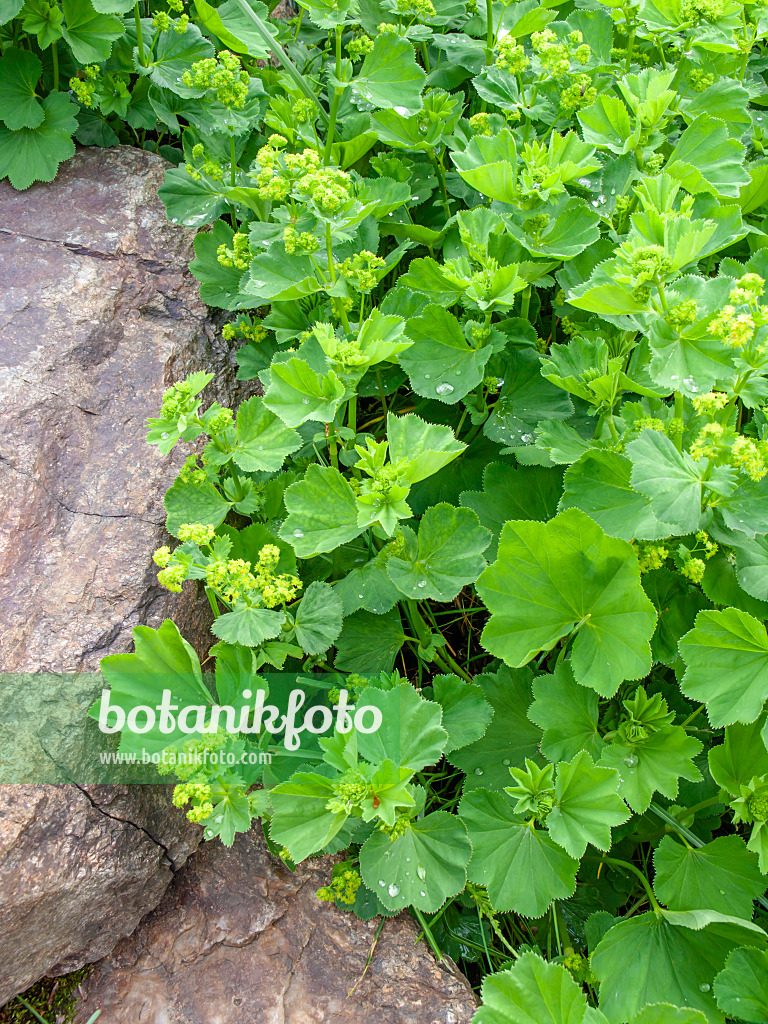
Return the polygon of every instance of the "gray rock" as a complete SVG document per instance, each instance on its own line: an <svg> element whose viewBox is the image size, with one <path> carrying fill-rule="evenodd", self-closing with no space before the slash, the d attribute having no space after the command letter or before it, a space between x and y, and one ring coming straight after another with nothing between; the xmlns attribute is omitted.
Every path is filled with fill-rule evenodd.
<svg viewBox="0 0 768 1024"><path fill-rule="evenodd" d="M214 841L204 843L171 884L161 902L130 938L122 941L86 982L75 1021L81 1024L99 1007L104 1024L397 1024L468 1024L477 1005L466 981L448 961L438 966L424 942L415 945L418 931L408 915L385 920L374 947L378 920L364 922L316 898L316 890L329 881L331 858L310 859L293 873L267 850L256 830L237 837L231 850Z"/></svg>
<svg viewBox="0 0 768 1024"><path fill-rule="evenodd" d="M199 298L197 284L188 271L193 233L169 224L156 193L167 165L153 154L126 148L80 150L53 182L19 193L0 183L0 506L0 683L0 707L6 708L2 741L6 747L29 721L69 757L90 750L84 711L94 697L94 676L66 677L66 689L57 697L55 674L97 671L101 656L131 650L133 626L172 617L201 654L209 647L210 610L193 582L173 596L158 587L150 553L165 541L163 497L186 452L163 457L145 442L145 420L159 409L163 388L197 368L215 372L217 387L204 397L230 403L239 400L233 352L222 341ZM64 973L103 956L157 904L171 878L199 842L201 830L171 806L167 787L45 786L0 786L0 926L5 954L0 959L0 1005L43 975ZM25 672L54 674L28 684L48 687L51 698L38 712L19 691Z"/></svg>

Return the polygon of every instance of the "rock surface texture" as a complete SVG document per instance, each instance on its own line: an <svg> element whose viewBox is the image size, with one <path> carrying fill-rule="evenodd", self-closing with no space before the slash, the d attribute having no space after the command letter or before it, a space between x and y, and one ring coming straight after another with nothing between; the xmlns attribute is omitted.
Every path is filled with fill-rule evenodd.
<svg viewBox="0 0 768 1024"><path fill-rule="evenodd" d="M101 656L130 649L132 626L172 616L190 642L205 646L210 616L192 584L178 597L158 588L150 555L163 540L163 497L184 457L181 451L165 458L146 444L145 420L159 409L164 387L195 369L214 371L219 401L232 402L236 393L234 355L214 330L199 299L197 283L188 271L194 233L168 223L157 193L167 165L159 156L123 146L115 149L84 149L63 166L55 182L18 193L0 182L0 492L0 671L73 671L97 668Z"/></svg>
<svg viewBox="0 0 768 1024"><path fill-rule="evenodd" d="M417 928L406 915L385 921L366 973L365 966L374 941L378 921L364 922L317 899L315 891L329 879L330 861L326 858L309 861L292 874L278 859L271 856L256 831L237 837L231 850L216 842L205 843L175 879L160 903L131 937L122 941L86 982L75 1024L83 1024L98 1007L104 1024L468 1024L477 1005L463 977L437 965L423 942L416 945Z"/></svg>
<svg viewBox="0 0 768 1024"><path fill-rule="evenodd" d="M0 1006L43 976L65 974L108 953L122 936L130 934L148 910L156 906L174 875L200 841L201 830L172 807L166 786L87 786L0 786L0 932L3 952L0 956Z"/></svg>
<svg viewBox="0 0 768 1024"><path fill-rule="evenodd" d="M38 184L21 194L0 183L0 508L0 673L97 670L101 656L131 649L131 627L172 616L201 652L208 646L209 610L189 583L182 595L171 595L157 587L151 552L165 540L163 498L185 453L164 458L145 443L145 420L159 408L163 388L197 368L216 372L217 393L205 397L228 403L238 399L234 357L209 320L188 267L193 233L168 224L157 191L166 166L160 158L135 149L81 150L50 184ZM164 787L28 786L0 786L0 1005L44 974L60 974L102 957L155 906L174 874L199 842L200 830L172 807ZM19 684L5 677L6 696ZM72 706L84 696L71 692Z"/></svg>

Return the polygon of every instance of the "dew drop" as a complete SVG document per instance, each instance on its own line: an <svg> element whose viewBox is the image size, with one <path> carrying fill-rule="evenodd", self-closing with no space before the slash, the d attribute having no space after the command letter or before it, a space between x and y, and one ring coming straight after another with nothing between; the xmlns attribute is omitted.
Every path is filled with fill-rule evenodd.
<svg viewBox="0 0 768 1024"><path fill-rule="evenodd" d="M520 438L523 443L527 444L531 443L534 439L532 434L528 433L523 433Z"/></svg>
<svg viewBox="0 0 768 1024"><path fill-rule="evenodd" d="M423 897L427 896L426 895L426 892L423 890L420 891L420 896Z"/></svg>
<svg viewBox="0 0 768 1024"><path fill-rule="evenodd" d="M631 755L623 760L626 762L624 763L631 767L635 766L638 761L637 757L635 755Z"/></svg>
<svg viewBox="0 0 768 1024"><path fill-rule="evenodd" d="M398 896L400 892L400 887L394 883L391 883L388 888L389 897L394 898Z"/></svg>
<svg viewBox="0 0 768 1024"><path fill-rule="evenodd" d="M710 991L711 987L709 984L705 983L699 986L700 991L705 993Z"/></svg>
<svg viewBox="0 0 768 1024"><path fill-rule="evenodd" d="M416 583L418 588L422 588L426 587L428 581L424 580L420 580Z"/></svg>
<svg viewBox="0 0 768 1024"><path fill-rule="evenodd" d="M431 379L431 374L427 373L424 374L425 379Z"/></svg>
<svg viewBox="0 0 768 1024"><path fill-rule="evenodd" d="M297 538L300 538L304 536L303 531L297 529L293 532L293 536Z"/></svg>
<svg viewBox="0 0 768 1024"><path fill-rule="evenodd" d="M484 771L480 768L476 768L474 772L476 776L482 776Z"/></svg>
<svg viewBox="0 0 768 1024"><path fill-rule="evenodd" d="M450 394L454 391L453 385L446 383L442 383L437 386L435 390L438 395L442 396Z"/></svg>
<svg viewBox="0 0 768 1024"><path fill-rule="evenodd" d="M420 880L424 881L426 877L426 870L420 863L417 867L416 872Z"/></svg>
<svg viewBox="0 0 768 1024"><path fill-rule="evenodd" d="M386 884L384 880L379 880L379 883L378 881L379 886L383 888L385 885Z"/></svg>
<svg viewBox="0 0 768 1024"><path fill-rule="evenodd" d="M510 766L511 762L509 758L505 758L502 763L503 763L504 766Z"/></svg>
<svg viewBox="0 0 768 1024"><path fill-rule="evenodd" d="M164 431L161 435L161 439L166 440L170 437L169 433L165 432Z"/></svg>
<svg viewBox="0 0 768 1024"><path fill-rule="evenodd" d="M306 405L310 404L310 399L307 397L306 397L302 399L302 403Z"/></svg>
<svg viewBox="0 0 768 1024"><path fill-rule="evenodd" d="M363 594L359 594L358 597L359 600L363 600Z"/></svg>

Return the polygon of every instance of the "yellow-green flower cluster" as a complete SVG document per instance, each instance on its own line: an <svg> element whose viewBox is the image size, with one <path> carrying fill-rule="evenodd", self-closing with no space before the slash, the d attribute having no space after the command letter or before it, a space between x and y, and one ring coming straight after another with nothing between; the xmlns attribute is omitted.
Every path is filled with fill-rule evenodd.
<svg viewBox="0 0 768 1024"><path fill-rule="evenodd" d="M759 444L740 434L735 440L732 447L732 456L734 464L745 472L752 481L760 481L768 472L768 446L764 441Z"/></svg>
<svg viewBox="0 0 768 1024"><path fill-rule="evenodd" d="M223 171L219 162L206 156L203 144L199 143L192 148L192 157L193 163L185 163L186 171L193 180L200 181L203 175L205 175L215 181L219 181L223 179Z"/></svg>
<svg viewBox="0 0 768 1024"><path fill-rule="evenodd" d="M152 557L155 564L161 568L165 568L169 564L171 557L171 552L169 546L162 546L155 550Z"/></svg>
<svg viewBox="0 0 768 1024"><path fill-rule="evenodd" d="M325 902L339 902L347 904L354 904L357 894L362 882L359 872L343 864L334 866L333 876L330 885L320 888L316 894L318 899Z"/></svg>
<svg viewBox="0 0 768 1024"><path fill-rule="evenodd" d="M681 15L684 20L696 24L703 20L714 22L722 18L725 10L725 0L683 0L681 7Z"/></svg>
<svg viewBox="0 0 768 1024"><path fill-rule="evenodd" d="M200 822L209 817L213 812L213 805L211 801L211 786L204 783L186 783L175 786L172 798L173 805L179 808L185 807L191 800L192 806L186 813L187 818L192 822Z"/></svg>
<svg viewBox="0 0 768 1024"><path fill-rule="evenodd" d="M681 574L695 583L700 583L703 578L706 568L705 562L700 558L691 556L684 561L680 569Z"/></svg>
<svg viewBox="0 0 768 1024"><path fill-rule="evenodd" d="M250 595L252 591L257 589L257 582L251 571L251 563L241 559L222 559L211 563L206 569L206 583L219 593L228 603L234 603L241 599Z"/></svg>
<svg viewBox="0 0 768 1024"><path fill-rule="evenodd" d="M179 473L179 478L182 482L187 483L203 484L207 478L204 470L198 467L196 455L190 455L186 460Z"/></svg>
<svg viewBox="0 0 768 1024"><path fill-rule="evenodd" d="M292 107L293 116L298 124L303 124L313 120L317 115L317 105L309 98L302 97L294 101Z"/></svg>
<svg viewBox="0 0 768 1024"><path fill-rule="evenodd" d="M94 96L97 85L97 79L99 75L99 67L96 65L88 65L83 70L84 78L74 77L70 78L69 83L70 88L78 100L84 107L91 108L94 104Z"/></svg>
<svg viewBox="0 0 768 1024"><path fill-rule="evenodd" d="M703 426L696 439L690 447L690 456L697 461L703 458L717 458L721 453L723 448L725 429L720 423L712 422Z"/></svg>
<svg viewBox="0 0 768 1024"><path fill-rule="evenodd" d="M290 226L285 229L283 236L286 252L290 255L298 254L305 255L309 255L315 252L319 249L320 245L319 241L313 233L309 232L305 232L297 233L293 227Z"/></svg>
<svg viewBox="0 0 768 1024"><path fill-rule="evenodd" d="M334 813L343 813L350 815L364 801L370 790L370 782L361 768L350 768L335 779L332 786L334 795L326 802L326 809Z"/></svg>
<svg viewBox="0 0 768 1024"><path fill-rule="evenodd" d="M233 423L234 415L232 409L225 407L219 407L214 413L207 418L206 431L210 436L214 436L223 432Z"/></svg>
<svg viewBox="0 0 768 1024"><path fill-rule="evenodd" d="M282 201L291 191L293 179L302 177L317 169L320 164L320 155L313 150L306 149L300 154L281 153L287 141L278 135L272 135L265 146L261 147L257 153L257 162L258 166L257 183L260 197L273 201Z"/></svg>
<svg viewBox="0 0 768 1024"><path fill-rule="evenodd" d="M160 762L157 766L158 773L162 775L174 774L184 782L194 780L206 767L207 755L211 752L219 749L229 741L230 737L223 729L215 733L209 733L204 736L186 740L180 748L174 746L167 748L162 752Z"/></svg>
<svg viewBox="0 0 768 1024"><path fill-rule="evenodd" d="M715 336L720 338L729 348L741 349L753 339L756 325L752 316L748 313L736 314L734 306L728 304L710 324L710 329Z"/></svg>
<svg viewBox="0 0 768 1024"><path fill-rule="evenodd" d="M364 33L353 37L346 46L347 51L350 57L354 62L369 54L373 49L373 39Z"/></svg>
<svg viewBox="0 0 768 1024"><path fill-rule="evenodd" d="M714 84L714 75L711 73L707 74L702 69L692 69L689 74L689 81L695 92L699 93L704 91Z"/></svg>
<svg viewBox="0 0 768 1024"><path fill-rule="evenodd" d="M425 20L435 16L436 10L431 0L396 0L396 4L398 13L404 15Z"/></svg>
<svg viewBox="0 0 768 1024"><path fill-rule="evenodd" d="M167 567L162 569L158 574L157 578L160 585L171 592L178 593L182 592L182 584L186 578L187 570L185 566L179 563L171 562Z"/></svg>
<svg viewBox="0 0 768 1024"><path fill-rule="evenodd" d="M339 345L333 357L335 363L344 369L353 370L366 364L368 360L365 354L361 351L359 342L356 338Z"/></svg>
<svg viewBox="0 0 768 1024"><path fill-rule="evenodd" d="M252 255L247 234L243 232L238 232L233 235L231 247L223 243L217 248L217 260L222 266L242 270L248 269Z"/></svg>
<svg viewBox="0 0 768 1024"><path fill-rule="evenodd" d="M359 290L363 292L369 291L377 284L377 276L375 272L385 266L384 259L367 250L363 250L352 257L343 261L337 268L340 275L351 282Z"/></svg>
<svg viewBox="0 0 768 1024"><path fill-rule="evenodd" d="M665 319L671 326L679 331L696 322L698 315L698 306L694 298L690 298L680 302L668 309L665 315Z"/></svg>
<svg viewBox="0 0 768 1024"><path fill-rule="evenodd" d="M349 175L345 172L338 168L317 166L299 179L296 185L296 191L309 197L323 214L334 214L352 198L352 184ZM292 169L286 155L285 163L287 168Z"/></svg>
<svg viewBox="0 0 768 1024"><path fill-rule="evenodd" d="M388 23L380 23L378 26L378 32L381 34L399 34L399 29L396 24Z"/></svg>
<svg viewBox="0 0 768 1024"><path fill-rule="evenodd" d="M216 58L206 58L193 64L191 70L184 72L181 80L189 87L203 89L214 94L217 101L229 108L242 109L247 98L250 76L241 66L239 57L227 50L221 50Z"/></svg>
<svg viewBox="0 0 768 1024"><path fill-rule="evenodd" d="M728 396L722 392L712 391L701 395L695 396L692 401L695 411L700 414L713 415L725 408L728 403Z"/></svg>
<svg viewBox="0 0 768 1024"><path fill-rule="evenodd" d="M644 574L662 567L669 556L669 551L663 544L653 543L635 544L635 549L637 554L640 574Z"/></svg>
<svg viewBox="0 0 768 1024"><path fill-rule="evenodd" d="M731 303L755 305L763 292L765 284L765 280L759 275L755 273L747 273L740 278L736 283L735 287L731 291L729 297Z"/></svg>
<svg viewBox="0 0 768 1024"><path fill-rule="evenodd" d="M261 592L262 602L265 607L271 608L292 602L303 585L297 577L290 574L276 574L274 570L278 564L280 556L280 550L275 545L265 545L260 551L257 563L254 568L255 580Z"/></svg>
<svg viewBox="0 0 768 1024"><path fill-rule="evenodd" d="M496 53L495 64L499 67L513 74L520 74L527 68L530 62L522 45L518 44L513 37L506 37L499 42Z"/></svg>
<svg viewBox="0 0 768 1024"><path fill-rule="evenodd" d="M234 321L225 325L222 329L222 337L226 340L234 340L243 338L256 343L260 342L267 336L267 331L260 323L254 322L248 315L243 314Z"/></svg>
<svg viewBox="0 0 768 1024"><path fill-rule="evenodd" d="M639 433L645 430L652 430L665 433L665 424L660 419L649 416L639 417L639 418L633 422L632 429Z"/></svg>
<svg viewBox="0 0 768 1024"><path fill-rule="evenodd" d="M482 112L473 115L469 118L469 122L474 134L487 137L491 135L490 114Z"/></svg>
<svg viewBox="0 0 768 1024"><path fill-rule="evenodd" d="M394 823L391 827L385 822L381 822L378 829L388 835L390 841L394 842L403 836L410 826L410 817L406 814L399 814Z"/></svg>
<svg viewBox="0 0 768 1024"><path fill-rule="evenodd" d="M572 83L561 91L560 104L564 109L572 110L591 105L597 97L597 89L592 86L590 77L585 74L579 74L574 76Z"/></svg>
<svg viewBox="0 0 768 1024"><path fill-rule="evenodd" d="M180 525L178 532L178 539L183 542L190 541L200 546L209 544L213 538L215 531L214 525L209 524L205 525L190 523Z"/></svg>

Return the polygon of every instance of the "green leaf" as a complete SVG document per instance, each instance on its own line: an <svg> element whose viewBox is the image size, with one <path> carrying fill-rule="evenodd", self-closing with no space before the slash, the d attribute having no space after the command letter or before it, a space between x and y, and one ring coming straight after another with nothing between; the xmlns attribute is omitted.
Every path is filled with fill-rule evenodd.
<svg viewBox="0 0 768 1024"><path fill-rule="evenodd" d="M260 397L254 396L240 404L237 411L236 430L236 441L233 453L233 460L239 468L247 472L265 471L276 472L281 468L286 458L301 447L303 442L300 434L284 424L282 420L267 408Z"/></svg>
<svg viewBox="0 0 768 1024"><path fill-rule="evenodd" d="M636 147L641 133L641 125L633 129L628 111L624 103L616 96L607 93L599 96L594 103L578 112L577 116L582 128L582 135L585 141L618 155L628 153Z"/></svg>
<svg viewBox="0 0 768 1024"><path fill-rule="evenodd" d="M63 0L62 6L65 22L63 30L64 39L69 44L76 59L82 64L100 63L110 56L113 41L124 35L124 26L121 18L108 14L99 13L88 0ZM178 33L166 33L166 35L174 35L178 37Z"/></svg>
<svg viewBox="0 0 768 1024"><path fill-rule="evenodd" d="M401 36L384 33L376 37L372 51L366 55L359 73L352 83L352 90L364 100L378 108L390 108L405 116L418 113L422 108L421 92L427 77L416 61L414 50L410 43Z"/></svg>
<svg viewBox="0 0 768 1024"><path fill-rule="evenodd" d="M414 414L399 416L387 413L387 431L390 458L394 463L399 459L408 460L409 465L405 472L407 479L413 484L438 472L461 454L467 446L456 439L450 427L426 423Z"/></svg>
<svg viewBox="0 0 768 1024"><path fill-rule="evenodd" d="M664 167L664 171L679 181L687 191L693 194L707 192L717 195L738 197L740 188L751 181L743 165L745 151L743 145L736 139L729 138L725 123L703 112L683 132Z"/></svg>
<svg viewBox="0 0 768 1024"><path fill-rule="evenodd" d="M481 687L484 696L493 709L493 718L483 737L468 745L450 753L448 760L467 775L464 785L465 792L480 787L499 790L510 784L509 768L523 766L526 758L535 756L542 731L527 718L526 711L531 702L531 673L529 669L512 670L504 666L498 672L475 675L474 682Z"/></svg>
<svg viewBox="0 0 768 1024"><path fill-rule="evenodd" d="M699 611L709 607L709 603L703 595L698 587L688 584L680 574L664 568L645 573L643 579L644 590L656 608L658 616L657 627L651 642L654 661L674 667L678 661L679 655L678 645L681 637L693 627L695 618Z"/></svg>
<svg viewBox="0 0 768 1024"><path fill-rule="evenodd" d="M387 572L388 553L384 548L376 557L358 569L354 569L335 584L335 589L342 601L345 615L349 615L361 608L376 614L382 614L390 610L402 598L402 594L392 582Z"/></svg>
<svg viewBox="0 0 768 1024"><path fill-rule="evenodd" d="M345 478L334 467L322 467L314 464L309 466L303 479L292 484L285 492L285 505L289 514L280 530L280 538L292 545L299 557L307 558L319 553L333 550L357 536L361 531L357 524L358 512L354 492Z"/></svg>
<svg viewBox="0 0 768 1024"><path fill-rule="evenodd" d="M181 223L188 227L199 227L217 220L228 208L226 196L228 187L203 175L199 181L191 177L185 167L172 167L167 170L163 184L159 188L158 193L165 206L168 219L173 223Z"/></svg>
<svg viewBox="0 0 768 1024"><path fill-rule="evenodd" d="M701 1011L683 1007L677 1007L667 1003L658 1003L647 1005L632 1018L631 1024L706 1024L707 1019Z"/></svg>
<svg viewBox="0 0 768 1024"><path fill-rule="evenodd" d="M433 682L434 698L442 707L442 727L448 732L448 739L442 752L446 755L452 751L465 746L482 738L494 714L493 709L486 699L480 686L466 683L454 675L438 675Z"/></svg>
<svg viewBox="0 0 768 1024"><path fill-rule="evenodd" d="M598 730L599 711L597 694L591 689L575 682L570 662L561 662L555 669L553 674L540 676L534 679L532 689L534 700L528 711L528 718L544 731L540 744L541 751L552 762L575 757L581 750L588 751L596 762L603 752L604 742Z"/></svg>
<svg viewBox="0 0 768 1024"><path fill-rule="evenodd" d="M405 639L399 612L396 608L384 615L375 615L365 611L360 611L345 619L342 632L336 644L337 652L335 667L341 671L365 674L375 674L382 671L391 672L394 664L395 658Z"/></svg>
<svg viewBox="0 0 768 1024"><path fill-rule="evenodd" d="M524 952L509 970L489 975L484 978L482 988L482 1007L474 1019L474 1024L560 1024L599 1024L601 1016L588 1008L586 997L580 985L575 982L571 974L562 965L546 962L537 952Z"/></svg>
<svg viewBox="0 0 768 1024"><path fill-rule="evenodd" d="M224 613L214 620L211 629L214 635L227 642L239 644L246 647L258 647L266 640L279 636L284 619L284 613L263 608L246 608Z"/></svg>
<svg viewBox="0 0 768 1024"><path fill-rule="evenodd" d="M269 251L260 253L251 261L250 269L243 281L243 291L247 294L250 306L254 307L267 302L286 301L300 299L319 291L322 287L316 276L314 266L308 257L297 254L290 256L285 254L280 246L272 246Z"/></svg>
<svg viewBox="0 0 768 1024"><path fill-rule="evenodd" d="M633 488L650 499L650 509L658 519L670 525L670 530L683 534L694 532L698 527L701 515L702 474L707 463L697 463L686 453L678 452L670 438L654 430L644 430L639 438L627 445L626 451L632 463L631 482Z"/></svg>
<svg viewBox="0 0 768 1024"><path fill-rule="evenodd" d="M245 272L234 267L224 267L218 262L217 251L222 244L231 249L234 233L231 227L222 220L218 220L213 225L211 231L201 232L196 235L194 242L196 257L190 264L190 271L200 283L200 297L205 304L230 310L241 309L248 306L248 299L240 294L240 284Z"/></svg>
<svg viewBox="0 0 768 1024"><path fill-rule="evenodd" d="M702 910L684 913L669 911L651 912L619 922L610 929L592 954L591 967L600 982L600 1008L611 1024L617 1024L633 1017L645 1004L672 1001L678 1005L700 1010L711 1024L722 1024L724 1016L716 1007L711 991L714 976L721 968L727 955L736 945L764 945L765 933L756 926L737 918Z"/></svg>
<svg viewBox="0 0 768 1024"><path fill-rule="evenodd" d="M201 34L200 30L194 23L190 23L183 34L172 31L160 33L154 55L142 73L148 74L154 84L182 96L188 95L190 90L182 82L183 73L189 70L193 63L214 56L214 48L210 41Z"/></svg>
<svg viewBox="0 0 768 1024"><path fill-rule="evenodd" d="M680 652L687 667L681 683L682 692L693 701L706 703L709 720L715 728L740 722L749 724L759 717L768 693L768 638L764 625L752 616L734 607L722 611L706 610L697 614L695 627L680 640Z"/></svg>
<svg viewBox="0 0 768 1024"><path fill-rule="evenodd" d="M389 910L401 910L411 905L423 911L432 913L438 910L447 899L458 894L466 885L466 866L472 851L463 821L444 811L437 811L409 823L403 834L393 841L385 832L375 831L360 850L360 867L364 882Z"/></svg>
<svg viewBox="0 0 768 1024"><path fill-rule="evenodd" d="M732 795L739 794L741 786L750 782L753 777L768 775L768 751L761 735L765 725L763 716L757 722L746 725L734 725L726 728L724 742L710 750L708 757L710 771L716 784Z"/></svg>
<svg viewBox="0 0 768 1024"><path fill-rule="evenodd" d="M4 25L18 15L23 6L23 0L0 0L0 25Z"/></svg>
<svg viewBox="0 0 768 1024"><path fill-rule="evenodd" d="M254 58L263 59L271 57L271 52L266 46L264 40L243 11L237 5L229 0L216 8L210 5L204 0L194 0L198 23L218 38L226 48L238 54L249 55ZM268 27L268 8L263 4L250 0L249 5L261 18Z"/></svg>
<svg viewBox="0 0 768 1024"><path fill-rule="evenodd" d="M488 137L477 135L473 137L468 147L462 152L452 153L453 161L462 179L470 186L489 198L508 204L514 201L517 185L517 153L514 138L506 128L496 135Z"/></svg>
<svg viewBox="0 0 768 1024"><path fill-rule="evenodd" d="M163 689L171 690L173 704L211 706L214 699L203 681L199 660L193 648L184 640L175 624L166 619L157 630L144 626L133 627L134 653L107 656L101 660L101 670L110 688L110 703L123 709L126 713L140 705L155 707L160 701ZM120 750L125 752L158 751L172 745L184 743L190 736L180 730L178 726L170 733L160 731L158 723L150 732L139 734L127 729L122 732ZM89 711L92 717L98 717L99 702Z"/></svg>
<svg viewBox="0 0 768 1024"><path fill-rule="evenodd" d="M326 846L342 828L347 817L346 813L329 811L326 806L333 795L332 780L326 776L313 772L295 772L290 779L269 790L274 813L269 830L272 841L287 848L293 861L297 863Z"/></svg>
<svg viewBox="0 0 768 1024"><path fill-rule="evenodd" d="M531 443L534 430L540 421L567 419L573 414L573 406L569 397L559 388L542 379L540 359L537 352L525 349L513 351L505 355L504 383L493 410L484 427L485 434L496 442L513 446Z"/></svg>
<svg viewBox="0 0 768 1024"><path fill-rule="evenodd" d="M511 519L525 519L545 521L556 515L562 488L561 470L534 466L512 466L500 463L492 463L483 470L483 491L463 491L460 496L461 505L474 510L482 526L491 531L492 538L487 557L495 558L498 547L498 541L503 525Z"/></svg>
<svg viewBox="0 0 768 1024"><path fill-rule="evenodd" d="M374 733L358 733L357 739L359 754L375 764L388 758L397 766L408 767L413 772L438 762L447 740L447 732L441 727L442 712L439 705L421 697L412 685L405 683L388 690L370 687L362 692L357 701L357 707L371 706L381 710L382 723Z"/></svg>
<svg viewBox="0 0 768 1024"><path fill-rule="evenodd" d="M308 585L296 612L295 625L296 639L305 653L315 656L323 654L336 639L341 631L343 614L341 599L332 587L325 583L314 581Z"/></svg>
<svg viewBox="0 0 768 1024"><path fill-rule="evenodd" d="M409 598L451 601L464 586L475 581L487 564L482 554L490 541L490 535L479 523L477 517L470 509L456 508L445 502L427 509L421 520L417 538L410 529L404 530L405 548L402 557L393 556L388 560L387 570L390 578L397 588Z"/></svg>
<svg viewBox="0 0 768 1024"><path fill-rule="evenodd" d="M279 417L289 427L296 427L310 419L327 423L331 422L346 393L344 385L332 369L322 376L302 358L294 357L285 362L273 362L269 371L269 385L264 395L264 405Z"/></svg>
<svg viewBox="0 0 768 1024"><path fill-rule="evenodd" d="M560 509L577 508L591 516L602 528L607 535L629 541L634 539L655 540L668 537L673 528L658 520L651 510L650 498L632 489L630 482L632 464L629 459L613 451L590 450L584 453L565 473L563 494L559 504Z"/></svg>
<svg viewBox="0 0 768 1024"><path fill-rule="evenodd" d="M621 777L620 795L635 812L641 813L647 810L654 792L659 792L671 799L677 796L680 777L696 782L701 780L701 775L693 760L701 751L703 746L699 740L689 736L681 726L671 725L658 730L647 737L634 743L622 742L616 739L604 748L600 764L616 769Z"/></svg>
<svg viewBox="0 0 768 1024"><path fill-rule="evenodd" d="M751 948L739 948L729 954L723 969L715 978L714 991L718 1007L731 1017L757 1024L763 1024L768 1018L768 951Z"/></svg>
<svg viewBox="0 0 768 1024"><path fill-rule="evenodd" d="M557 201L551 201L547 207L546 222L543 227L534 219L536 213L511 213L507 219L507 228L510 234L534 256L548 256L566 260L572 259L600 238L600 216L581 199L564 197Z"/></svg>
<svg viewBox="0 0 768 1024"><path fill-rule="evenodd" d="M197 484L191 481L185 482L178 478L166 493L164 501L167 517L166 527L171 536L178 536L178 530L181 525L189 523L194 524L217 526L222 523L232 506L208 480L202 484Z"/></svg>
<svg viewBox="0 0 768 1024"><path fill-rule="evenodd" d="M492 352L491 346L477 349L469 345L456 318L439 305L431 304L426 307L421 315L409 320L406 333L415 343L399 355L399 361L408 374L412 387L417 394L453 405L464 397L482 381L486 364Z"/></svg>
<svg viewBox="0 0 768 1024"><path fill-rule="evenodd" d="M753 901L763 893L767 883L759 871L757 855L747 850L744 840L735 835L718 837L698 849L685 845L668 835L664 837L654 853L654 889L657 897L673 910L693 910L705 908L751 921L753 913Z"/></svg>
<svg viewBox="0 0 768 1024"><path fill-rule="evenodd" d="M554 900L566 898L574 893L578 862L570 857L541 829L532 828L513 812L513 801L505 794L476 789L463 796L458 812L466 825L473 851L468 871L470 880L485 885L494 908L500 912L513 911L527 917L540 917Z"/></svg>
<svg viewBox="0 0 768 1024"><path fill-rule="evenodd" d="M551 837L573 857L580 860L589 844L607 852L611 845L611 829L624 822L631 816L628 809L618 794L620 778L616 771L596 766L590 754L583 749L569 762L558 763L555 785L555 806L546 818L546 825Z"/></svg>
<svg viewBox="0 0 768 1024"><path fill-rule="evenodd" d="M77 128L77 108L62 92L51 92L42 102L44 120L35 129L23 128L13 132L0 123L0 180L7 176L14 189L25 190L35 181L51 181L55 176L61 162L70 158L75 152L75 145L71 137Z"/></svg>
<svg viewBox="0 0 768 1024"><path fill-rule="evenodd" d="M36 88L42 69L41 61L33 54L26 50L10 48L5 51L0 59L0 116L9 130L14 131L23 128L36 129L44 119L44 110L36 95Z"/></svg>
<svg viewBox="0 0 768 1024"><path fill-rule="evenodd" d="M491 614L483 633L483 646L515 667L526 664L539 652L551 649L559 639L577 630L570 657L576 680L590 686L603 696L611 696L623 680L644 677L652 666L649 641L655 627L656 613L641 587L636 556L628 543L606 537L598 525L577 509L565 511L545 524L517 521L506 524L501 535L498 560L484 571L477 583L477 591Z"/></svg>

